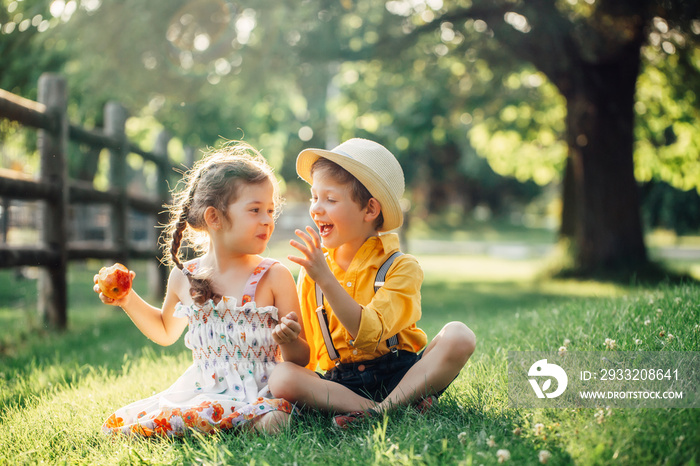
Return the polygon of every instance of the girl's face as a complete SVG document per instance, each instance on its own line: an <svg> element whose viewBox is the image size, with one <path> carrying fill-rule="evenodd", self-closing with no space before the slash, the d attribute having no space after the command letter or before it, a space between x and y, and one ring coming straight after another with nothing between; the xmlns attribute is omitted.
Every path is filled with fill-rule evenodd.
<svg viewBox="0 0 700 466"><path fill-rule="evenodd" d="M256 184L243 184L239 189L238 196L235 202L229 204L226 212L227 217L223 222L220 236L227 248L232 251L243 254L259 254L264 251L274 230L274 218L276 207L274 200L274 187L270 179Z"/></svg>
<svg viewBox="0 0 700 466"><path fill-rule="evenodd" d="M346 244L364 243L368 235L366 222L364 222L365 210L356 202L352 199L350 185L337 182L326 170L318 170L313 173L312 177L310 214L319 231L324 247L334 249Z"/></svg>

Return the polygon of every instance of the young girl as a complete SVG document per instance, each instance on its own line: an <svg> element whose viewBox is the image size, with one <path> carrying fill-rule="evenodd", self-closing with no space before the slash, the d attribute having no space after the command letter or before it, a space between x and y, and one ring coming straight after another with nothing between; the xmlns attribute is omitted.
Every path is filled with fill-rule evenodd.
<svg viewBox="0 0 700 466"><path fill-rule="evenodd" d="M235 142L201 160L185 177L186 188L176 196L167 230L168 235L166 261L173 265L162 309L151 306L132 290L125 298L114 300L102 295L96 283L95 288L104 303L122 307L140 330L150 339L161 345L169 345L178 340L185 327L189 326L184 342L193 352L193 365L166 391L116 410L102 426L106 433L181 435L191 429L206 432L243 427L273 433L285 425L293 408L286 400L272 398L267 385L268 377L280 358L303 366L308 363L309 353L298 318L299 304L293 278L288 269L274 260L260 258L271 236L279 203L278 187L271 169L259 153L245 143ZM200 253L199 257L183 264L178 256L184 239Z"/></svg>

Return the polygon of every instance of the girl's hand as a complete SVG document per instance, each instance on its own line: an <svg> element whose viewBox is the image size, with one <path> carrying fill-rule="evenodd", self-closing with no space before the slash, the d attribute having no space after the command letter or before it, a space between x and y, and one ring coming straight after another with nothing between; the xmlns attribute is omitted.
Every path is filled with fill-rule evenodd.
<svg viewBox="0 0 700 466"><path fill-rule="evenodd" d="M100 299L104 304L116 306L123 306L126 301L131 294L134 289L130 289L128 294L122 298L117 300L108 297L103 294L98 284L98 273L93 278L94 285L92 290L97 293ZM132 282L136 275L134 271L129 271L131 276Z"/></svg>
<svg viewBox="0 0 700 466"><path fill-rule="evenodd" d="M317 232L311 226L306 226L306 233L298 229L294 232L303 242L303 244L294 240L290 240L290 245L299 250L304 256L304 258L293 256L288 256L289 260L303 267L311 279L318 283L322 280L320 279L329 275L332 277L332 273L327 264L321 245L321 240Z"/></svg>
<svg viewBox="0 0 700 466"><path fill-rule="evenodd" d="M284 316L280 319L280 323L273 329L272 333L273 339L277 344L282 345L293 342L298 338L301 331L301 326L298 321L298 317L295 312L291 312Z"/></svg>

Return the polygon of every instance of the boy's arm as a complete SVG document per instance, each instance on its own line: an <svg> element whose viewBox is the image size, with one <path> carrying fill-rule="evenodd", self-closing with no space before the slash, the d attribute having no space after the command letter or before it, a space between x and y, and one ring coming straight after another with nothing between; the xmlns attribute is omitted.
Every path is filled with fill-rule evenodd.
<svg viewBox="0 0 700 466"><path fill-rule="evenodd" d="M290 241L290 244L303 253L306 258L301 258L288 255L288 259L302 266L308 275L322 290L326 299L332 308L334 313L353 339L358 333L362 316L362 306L353 299L338 282L328 266L321 248L321 241L317 234L311 227L307 227L308 235L297 229L297 235L307 244L302 244L296 241Z"/></svg>
<svg viewBox="0 0 700 466"><path fill-rule="evenodd" d="M329 268L328 271L331 277L323 276L320 281L315 280L320 287L334 314L352 337L355 338L359 333L362 317L362 306L351 297L339 283Z"/></svg>

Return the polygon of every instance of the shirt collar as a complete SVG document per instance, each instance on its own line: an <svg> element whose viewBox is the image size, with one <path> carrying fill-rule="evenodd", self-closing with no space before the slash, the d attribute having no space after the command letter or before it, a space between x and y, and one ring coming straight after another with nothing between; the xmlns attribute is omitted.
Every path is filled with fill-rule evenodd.
<svg viewBox="0 0 700 466"><path fill-rule="evenodd" d="M351 263L350 268L363 267L366 261L373 257L381 256L389 254L400 249L400 243L398 234L394 233L386 233L378 236L373 236L367 239L355 255ZM335 249L326 250L327 256L335 266Z"/></svg>
<svg viewBox="0 0 700 466"><path fill-rule="evenodd" d="M378 238L382 245L385 253L390 253L400 249L400 243L398 234L394 233L386 233L374 238Z"/></svg>

